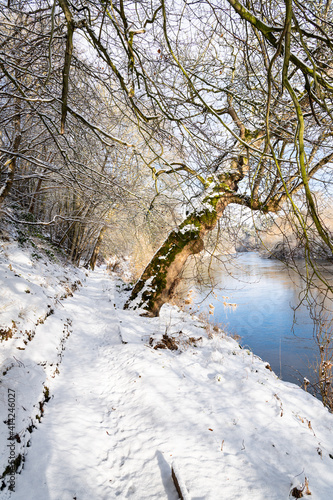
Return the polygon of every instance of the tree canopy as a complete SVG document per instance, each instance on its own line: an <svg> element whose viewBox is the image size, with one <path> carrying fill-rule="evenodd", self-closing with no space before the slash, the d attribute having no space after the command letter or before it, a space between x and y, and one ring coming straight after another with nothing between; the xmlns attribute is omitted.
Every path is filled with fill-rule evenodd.
<svg viewBox="0 0 333 500"><path fill-rule="evenodd" d="M180 271L189 255L201 251L205 235L215 228L228 206L234 204L262 214L274 214L282 210L290 214L290 221L304 247L304 256L315 274L321 274L312 256L312 243L320 241L330 256L333 248L330 229L322 215L320 202L331 199L333 70L332 31L332 1L261 0L241 2L234 0L142 0L20 1L1 3L1 149L0 206L4 215L13 217L6 203L13 195L39 222L52 223L58 239L78 261L81 255L80 242L89 241L93 250L103 229L129 212L134 219L138 213L150 213L163 197L172 197L175 192L187 211L186 218L173 228L134 288L128 306L139 305L154 315L175 289Z"/></svg>

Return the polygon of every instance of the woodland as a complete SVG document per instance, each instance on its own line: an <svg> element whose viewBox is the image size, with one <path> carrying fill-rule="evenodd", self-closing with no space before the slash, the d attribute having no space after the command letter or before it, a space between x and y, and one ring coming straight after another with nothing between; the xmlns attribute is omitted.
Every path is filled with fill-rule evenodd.
<svg viewBox="0 0 333 500"><path fill-rule="evenodd" d="M321 262L315 257L319 250L326 259L332 258L333 244L329 214L332 203L333 114L333 10L331 0L193 0L35 0L1 0L0 5L0 218L14 225L19 235L27 229L35 234L45 234L52 243L64 251L72 263L93 268L100 253L132 255L137 264L138 278L125 307L140 307L149 315L158 315L160 308L174 293L184 266L190 256L214 250L239 235L247 223L260 235L274 226L287 242L296 241L306 265L306 279L310 287L315 277L327 294L333 291L321 272Z"/></svg>

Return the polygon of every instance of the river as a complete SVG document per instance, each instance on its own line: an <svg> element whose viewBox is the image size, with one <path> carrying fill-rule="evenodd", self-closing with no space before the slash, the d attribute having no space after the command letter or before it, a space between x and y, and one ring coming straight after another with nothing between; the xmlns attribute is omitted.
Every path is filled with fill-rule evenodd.
<svg viewBox="0 0 333 500"><path fill-rule="evenodd" d="M240 253L233 258L220 257L220 260L205 258L199 265L202 278L200 285L194 277L196 267L193 262L185 270L185 280L180 289L180 295L184 298L190 289L193 302L189 307L200 312L211 310L214 314L208 315L212 321L223 325L227 331L241 337L240 344L269 363L276 374L284 380L302 385L304 377L314 381L313 367L316 365L319 351L313 336L314 330L314 323L306 306L300 305L300 298L305 287L300 275L289 269L281 261L261 258L257 252ZM326 264L326 275L332 283L333 264ZM215 283L213 294L211 283Z"/></svg>

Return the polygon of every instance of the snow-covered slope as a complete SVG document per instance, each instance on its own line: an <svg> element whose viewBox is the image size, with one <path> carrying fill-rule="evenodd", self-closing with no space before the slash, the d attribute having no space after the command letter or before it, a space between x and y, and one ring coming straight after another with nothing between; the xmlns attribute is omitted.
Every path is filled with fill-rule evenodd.
<svg viewBox="0 0 333 500"><path fill-rule="evenodd" d="M184 500L287 499L305 486L302 494L314 500L330 499L333 486L333 417L321 403L298 387L280 380L267 368L265 363L219 331L214 332L195 319L168 305L162 307L160 318L143 318L136 312L121 310L126 294L120 281L100 269L86 277L71 269L58 268L55 263L36 261L13 243L1 253L2 295L0 323L3 329L17 322L17 332L0 344L2 360L0 380L0 437L1 441L0 472L6 469L11 448L6 443L14 443L17 469L14 493L8 490L10 474L4 476L0 499L28 500L153 499L175 500L179 498L172 476L171 466ZM82 286L62 300L65 271L69 282L81 281ZM9 400L15 404L15 438L10 440L8 417ZM31 340L19 331L34 330ZM166 344L173 349L161 349Z"/></svg>
<svg viewBox="0 0 333 500"><path fill-rule="evenodd" d="M7 473L0 482L0 486L8 485L9 473L14 469L21 470L25 454L30 442L30 435L43 414L43 406L48 397L47 379L56 375L61 360L63 347L71 326L62 313L64 309L63 302L79 287L86 278L83 272L66 263L64 258L59 254L54 253L46 243L36 238L23 246L17 242L9 239L0 243L0 443L0 476L6 471ZM8 463L10 458L15 458L15 464ZM10 452L15 448L15 453L10 456Z"/></svg>

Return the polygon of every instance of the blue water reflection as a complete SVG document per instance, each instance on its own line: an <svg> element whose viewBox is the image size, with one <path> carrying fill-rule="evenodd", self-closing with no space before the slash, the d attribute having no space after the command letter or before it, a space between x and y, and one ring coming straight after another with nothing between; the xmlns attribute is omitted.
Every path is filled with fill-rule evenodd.
<svg viewBox="0 0 333 500"><path fill-rule="evenodd" d="M294 316L294 309L300 304L300 295L305 286L299 275L287 269L284 264L276 260L262 259L255 251L239 255L229 263L224 260L219 264L215 262L209 273L209 279L206 271L206 285L197 286L194 281L187 284L187 291L190 287L194 291L193 296L195 304L200 304L200 311L208 310L211 303L214 307L214 321L221 323L226 326L228 331L239 335L243 346L249 347L252 351L270 364L275 373L285 380L296 383L301 383L304 376L313 380L312 367L316 362L317 350L313 337L313 329L314 325L307 308L303 305L299 306ZM213 279L217 285L214 289L216 296L211 295L207 296L209 289L209 282ZM187 277L191 275L191 267L186 271ZM184 288L182 294L186 293Z"/></svg>

